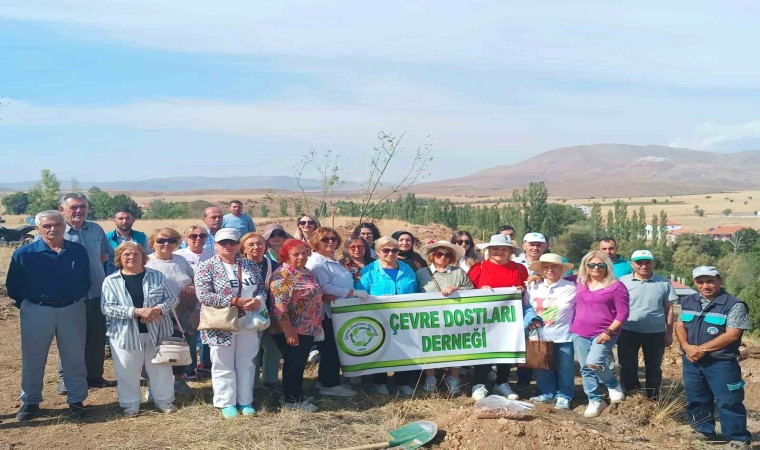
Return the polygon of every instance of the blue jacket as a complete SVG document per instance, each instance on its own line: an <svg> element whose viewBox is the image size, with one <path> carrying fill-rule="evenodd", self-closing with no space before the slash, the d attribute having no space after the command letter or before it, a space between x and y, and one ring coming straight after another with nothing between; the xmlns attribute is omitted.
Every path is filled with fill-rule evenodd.
<svg viewBox="0 0 760 450"><path fill-rule="evenodd" d="M374 261L364 267L361 271L362 276L360 281L361 289L365 290L372 296L409 294L417 292L417 286L416 275L413 269L404 262L398 261L398 272L394 281L380 265L378 261Z"/></svg>

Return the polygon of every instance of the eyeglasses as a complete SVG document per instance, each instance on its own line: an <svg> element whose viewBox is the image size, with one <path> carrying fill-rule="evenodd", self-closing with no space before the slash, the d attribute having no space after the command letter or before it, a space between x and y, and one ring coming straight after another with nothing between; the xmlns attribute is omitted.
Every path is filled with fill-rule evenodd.
<svg viewBox="0 0 760 450"><path fill-rule="evenodd" d="M390 253L394 254L398 254L400 251L400 249L398 248L382 248L381 251L383 254L387 255Z"/></svg>
<svg viewBox="0 0 760 450"><path fill-rule="evenodd" d="M364 250L365 248L365 246L361 245L352 245L347 248L350 250L356 251L357 250Z"/></svg>
<svg viewBox="0 0 760 450"><path fill-rule="evenodd" d="M334 236L327 236L329 237L325 237L320 240L323 244L324 243L338 242L338 237Z"/></svg>
<svg viewBox="0 0 760 450"><path fill-rule="evenodd" d="M275 230L270 234L270 238L274 238L283 237L281 238L287 237L287 233L286 233L283 231L279 230Z"/></svg>
<svg viewBox="0 0 760 450"><path fill-rule="evenodd" d="M165 244L167 243L172 244L176 244L180 241L176 238L158 238L154 241L158 244Z"/></svg>
<svg viewBox="0 0 760 450"><path fill-rule="evenodd" d="M468 245L468 246L472 244L473 243L469 240L460 240L462 239L454 241L456 244L461 246Z"/></svg>
<svg viewBox="0 0 760 450"><path fill-rule="evenodd" d="M228 239L223 239L225 240L218 241L217 244L224 246L237 245L239 244L239 241L232 240Z"/></svg>
<svg viewBox="0 0 760 450"><path fill-rule="evenodd" d="M439 258L445 257L446 258L450 258L454 255L448 252L444 252L438 251L434 253L434 257Z"/></svg>
<svg viewBox="0 0 760 450"><path fill-rule="evenodd" d="M299 221L299 225L304 226L315 226L316 224L316 222L312 220L308 220L304 221Z"/></svg>
<svg viewBox="0 0 760 450"><path fill-rule="evenodd" d="M190 234L189 233L188 238L192 240L201 239L207 239L209 234L203 233L199 234Z"/></svg>
<svg viewBox="0 0 760 450"><path fill-rule="evenodd" d="M607 268L607 264L605 263L587 263L586 266L590 269L603 269Z"/></svg>

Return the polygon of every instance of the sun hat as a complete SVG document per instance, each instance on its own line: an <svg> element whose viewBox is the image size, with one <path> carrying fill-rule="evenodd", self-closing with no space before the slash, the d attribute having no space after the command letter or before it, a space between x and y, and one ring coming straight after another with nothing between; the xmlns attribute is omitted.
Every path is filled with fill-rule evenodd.
<svg viewBox="0 0 760 450"><path fill-rule="evenodd" d="M221 228L214 236L214 242L218 243L223 240L227 240L240 241L241 236L237 230L233 228Z"/></svg>
<svg viewBox="0 0 760 450"><path fill-rule="evenodd" d="M544 235L540 233L534 232L530 232L525 235L523 239L523 243L530 242L537 242L546 243L547 241Z"/></svg>
<svg viewBox="0 0 760 450"><path fill-rule="evenodd" d="M286 235L286 239L293 238L290 234L286 232L282 225L278 223L273 223L265 226L265 227L262 233L262 237L266 240L270 238L272 233L276 230L284 231Z"/></svg>
<svg viewBox="0 0 760 450"><path fill-rule="evenodd" d="M719 271L713 266L700 266L693 269L692 274L692 278L695 279L702 276L709 276L720 277L721 275Z"/></svg>
<svg viewBox="0 0 760 450"><path fill-rule="evenodd" d="M554 264L561 265L563 274L573 269L574 265L571 263L562 261L562 256L552 253L547 253L542 255L538 261L535 261L529 265L529 270L532 272L541 272L544 264Z"/></svg>
<svg viewBox="0 0 760 450"><path fill-rule="evenodd" d="M508 246L520 249L516 241L510 239L508 236L500 234L495 234L490 237L490 241L487 243L480 243L475 245L482 250L494 246Z"/></svg>
<svg viewBox="0 0 760 450"><path fill-rule="evenodd" d="M450 241L440 240L427 244L420 248L419 252L423 259L427 259L430 252L438 248L444 247L451 250L454 255L453 261L458 261L464 257L465 251L463 247L451 243Z"/></svg>
<svg viewBox="0 0 760 450"><path fill-rule="evenodd" d="M633 252L631 257L631 261L646 260L653 260L655 259L651 251L647 250L637 250Z"/></svg>

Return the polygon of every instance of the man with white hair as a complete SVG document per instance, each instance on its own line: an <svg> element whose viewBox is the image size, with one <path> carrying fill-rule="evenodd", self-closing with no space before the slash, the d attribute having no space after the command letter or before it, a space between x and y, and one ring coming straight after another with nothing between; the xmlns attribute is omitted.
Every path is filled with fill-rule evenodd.
<svg viewBox="0 0 760 450"><path fill-rule="evenodd" d="M102 285L105 278L105 269L104 264L108 259L111 248L101 226L94 222L86 220L89 210L89 204L86 196L80 193L70 193L63 196L58 210L63 214L66 222L66 228L63 234L65 240L81 244L86 250L88 255L90 276L89 291L85 302L87 319L86 330L85 362L87 370L87 384L91 388L115 387L117 382L103 379L105 355L106 335L106 321L100 307L100 300ZM63 395L67 392L63 377L59 370L58 394Z"/></svg>
<svg viewBox="0 0 760 450"><path fill-rule="evenodd" d="M42 395L45 367L50 346L55 336L62 367L62 376L68 389L67 398L71 415L78 418L84 411L83 402L88 395L87 372L85 361L86 319L86 308L85 304L90 286L90 262L86 249L81 245L64 239L66 224L64 217L60 212L52 210L38 213L35 220L40 238L19 248L14 252L8 271L6 283L8 294L20 310L21 350L22 355L21 386L21 400L23 404L16 417L19 421L31 420L39 414L39 405L43 399Z"/></svg>

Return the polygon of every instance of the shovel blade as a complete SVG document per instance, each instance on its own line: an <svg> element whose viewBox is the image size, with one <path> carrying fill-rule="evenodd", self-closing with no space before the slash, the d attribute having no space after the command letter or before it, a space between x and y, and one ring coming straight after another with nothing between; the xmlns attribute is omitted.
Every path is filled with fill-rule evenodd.
<svg viewBox="0 0 760 450"><path fill-rule="evenodd" d="M388 443L390 447L400 446L406 450L414 450L425 444L434 438L438 430L437 426L434 422L426 421L417 421L405 425L389 433L393 439Z"/></svg>

